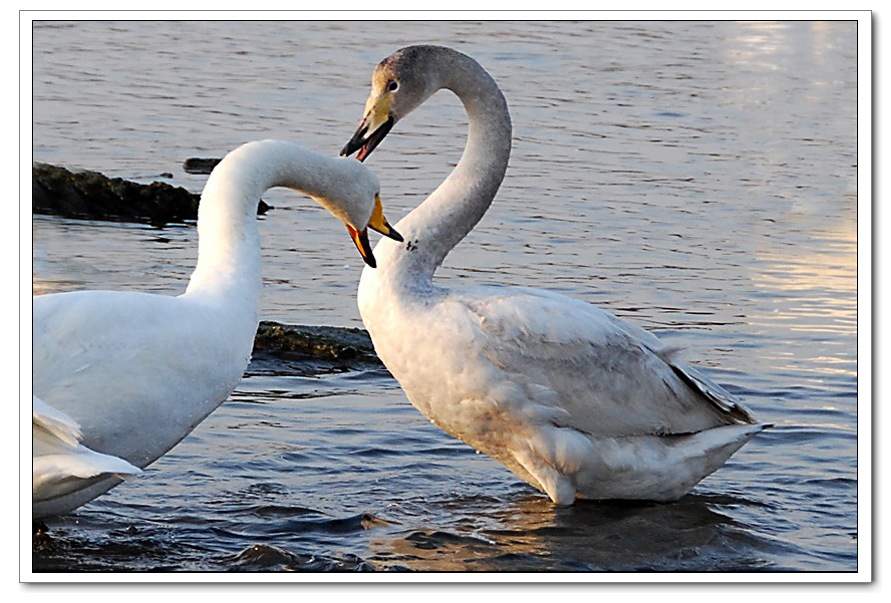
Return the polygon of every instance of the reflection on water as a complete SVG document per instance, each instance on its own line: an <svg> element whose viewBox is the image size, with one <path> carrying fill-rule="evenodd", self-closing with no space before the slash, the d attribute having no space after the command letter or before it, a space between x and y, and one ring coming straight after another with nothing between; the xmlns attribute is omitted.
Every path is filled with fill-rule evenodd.
<svg viewBox="0 0 891 603"><path fill-rule="evenodd" d="M525 497L502 507L501 500L487 501L500 509L486 520L486 525L462 525L461 534L427 529L414 530L400 538L372 540L370 545L374 558L413 569L440 571L592 571L630 572L637 571L754 571L770 566L759 551L759 539L728 516L711 510L711 504L745 505L743 500L691 497L679 502L665 505L626 505L581 503L569 508L555 508L542 497ZM485 502L485 500L456 501L456 509Z"/></svg>
<svg viewBox="0 0 891 603"><path fill-rule="evenodd" d="M484 220L447 259L437 278L451 286L485 282L543 287L592 302L660 333L773 424L680 502L664 505L581 504L559 509L497 464L440 432L412 408L385 370L312 375L283 366L253 366L229 401L141 476L65 518L49 521L53 540L33 548L36 571L318 571L322 570L533 571L853 571L858 567L856 284L856 23L612 22L418 22L378 30L370 40L362 22L84 22L34 25L34 159L145 181L146 174L174 173L168 181L198 191L205 179L182 173L178 164L187 157L218 155L249 139L280 136L335 155L357 126L373 65L396 48L416 40L457 46L486 64L504 90L512 110L515 144L505 182ZM287 323L362 326L354 300L361 264L341 228L309 200L276 190L264 199L275 208L260 221L265 256L263 318ZM179 294L195 262L196 234L192 226L162 228L34 217L34 293L99 287ZM370 160L391 218L397 220L428 195L461 157L466 120L456 98L442 93L404 120Z"/></svg>

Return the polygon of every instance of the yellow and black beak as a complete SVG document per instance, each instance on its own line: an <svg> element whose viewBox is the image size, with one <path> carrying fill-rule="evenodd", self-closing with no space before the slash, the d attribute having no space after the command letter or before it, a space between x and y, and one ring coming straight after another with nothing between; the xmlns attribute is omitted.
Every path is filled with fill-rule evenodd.
<svg viewBox="0 0 891 603"><path fill-rule="evenodd" d="M350 225L348 223L346 226L351 237L366 264L372 268L376 268L376 263L368 237L367 228L363 229L360 232Z"/></svg>
<svg viewBox="0 0 891 603"><path fill-rule="evenodd" d="M384 215L380 198L376 195L374 208L368 224L368 227L395 241L402 242L404 241L403 237L389 224Z"/></svg>
<svg viewBox="0 0 891 603"><path fill-rule="evenodd" d="M395 123L395 118L390 114L389 97L385 95L374 99L369 99L366 108L366 113L354 135L342 149L341 156L348 156L357 151L356 159L363 162L386 136Z"/></svg>

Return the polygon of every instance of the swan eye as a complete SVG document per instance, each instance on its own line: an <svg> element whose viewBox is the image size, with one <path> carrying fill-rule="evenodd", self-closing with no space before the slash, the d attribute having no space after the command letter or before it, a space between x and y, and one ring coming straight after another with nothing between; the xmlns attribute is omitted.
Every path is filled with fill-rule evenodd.
<svg viewBox="0 0 891 603"><path fill-rule="evenodd" d="M387 91L391 92L397 90L399 86L398 82L394 80L389 80L386 87Z"/></svg>

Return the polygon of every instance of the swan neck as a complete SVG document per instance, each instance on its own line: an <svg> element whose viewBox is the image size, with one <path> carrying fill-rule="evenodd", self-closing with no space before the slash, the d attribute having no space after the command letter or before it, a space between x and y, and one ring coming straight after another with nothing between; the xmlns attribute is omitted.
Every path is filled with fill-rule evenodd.
<svg viewBox="0 0 891 603"><path fill-rule="evenodd" d="M397 229L408 241L398 246L385 241L378 247L388 246L391 256L380 262L409 277L416 283L432 280L433 274L448 254L477 224L490 206L504 177L511 150L512 127L507 103L495 81L476 61L457 52L447 60L447 67L441 70L441 87L450 90L459 97L467 113L469 126L467 142L460 160L454 170L424 202L396 225Z"/></svg>
<svg viewBox="0 0 891 603"><path fill-rule="evenodd" d="M198 214L198 260L186 293L193 296L212 297L225 300L227 305L232 305L238 296L248 304L258 304L262 288L262 263L257 211L260 198L268 189L280 186L291 188L320 199L326 186L337 174L338 161L284 141L262 141L245 145L228 154L210 175L201 197Z"/></svg>

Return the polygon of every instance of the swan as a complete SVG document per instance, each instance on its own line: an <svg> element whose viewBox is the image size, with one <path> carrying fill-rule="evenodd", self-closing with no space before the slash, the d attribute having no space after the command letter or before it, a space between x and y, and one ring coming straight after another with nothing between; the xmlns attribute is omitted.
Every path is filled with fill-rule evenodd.
<svg viewBox="0 0 891 603"><path fill-rule="evenodd" d="M259 198L269 187L288 187L311 197L344 223L367 265L375 266L366 226L399 239L382 214L378 179L356 159L328 157L286 141L267 140L247 143L230 152L210 175L203 191L198 214L198 260L184 293L178 296L118 291L80 291L33 296L32 519L69 513L132 476L170 450L228 397L247 367L259 321L259 304L262 290L261 249L256 214Z"/></svg>
<svg viewBox="0 0 891 603"><path fill-rule="evenodd" d="M462 102L470 122L467 144L459 163L433 194L395 225L405 239L404 244L383 240L374 248L380 265L376 271L363 270L358 291L359 312L380 358L400 384L411 403L435 425L497 461L561 506L579 499L678 500L765 427L736 398L695 369L678 361L677 350L663 345L656 336L590 304L540 289L481 285L452 290L433 283L433 275L451 249L466 236L486 212L503 179L511 149L511 121L506 101L492 76L471 57L447 47L420 45L403 48L380 62L373 73L371 93L358 129L340 153L365 160L397 123L439 89L451 90Z"/></svg>

